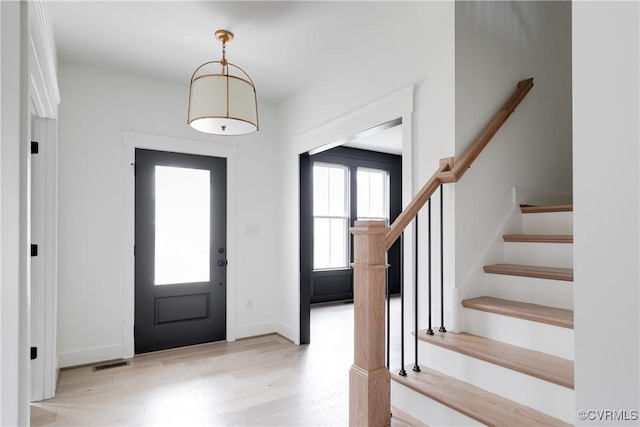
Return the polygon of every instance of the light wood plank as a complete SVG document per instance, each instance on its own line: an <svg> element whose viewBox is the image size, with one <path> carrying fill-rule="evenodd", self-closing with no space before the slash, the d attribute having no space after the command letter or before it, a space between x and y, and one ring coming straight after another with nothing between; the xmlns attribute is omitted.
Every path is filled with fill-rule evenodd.
<svg viewBox="0 0 640 427"><path fill-rule="evenodd" d="M549 267L525 265L513 264L496 264L494 265L488 265L483 267L485 273L527 277L547 279L567 281L573 281L573 268L565 268Z"/></svg>
<svg viewBox="0 0 640 427"><path fill-rule="evenodd" d="M486 312L548 324L566 328L573 329L574 323L574 314L572 310L551 307L535 304L496 298L494 297L484 296L476 298L464 300L462 302L463 307Z"/></svg>
<svg viewBox="0 0 640 427"><path fill-rule="evenodd" d="M503 235L503 240L506 242L513 242L536 243L564 243L568 244L573 243L573 235L535 235L515 234Z"/></svg>
<svg viewBox="0 0 640 427"><path fill-rule="evenodd" d="M441 333L437 332L431 336L426 334L426 330L419 333L419 339L426 342L510 369L572 389L574 385L574 365L572 361L516 346L503 343L467 333Z"/></svg>
<svg viewBox="0 0 640 427"><path fill-rule="evenodd" d="M408 375L405 377L392 373L392 379L430 398L486 425L493 426L568 426L569 424L540 412L481 389L470 384L448 376L429 368L421 367L421 372L417 373L407 368Z"/></svg>
<svg viewBox="0 0 640 427"><path fill-rule="evenodd" d="M393 406L392 405L391 412L392 410L391 427L429 427L428 425L415 418L403 411Z"/></svg>
<svg viewBox="0 0 640 427"><path fill-rule="evenodd" d="M399 237L404 230L413 220L418 213L429 199L439 187L442 182L437 175L448 170L449 164L445 162L441 162L437 170L400 214L392 224L389 231L384 240L384 247L385 251L391 247Z"/></svg>
<svg viewBox="0 0 640 427"><path fill-rule="evenodd" d="M353 304L339 304L311 308L312 345L298 346L275 334L228 342L213 343L145 354L129 359L131 365L95 372L88 366L61 370L58 390L55 398L32 404L32 426L149 425L218 425L237 426L260 425L298 426L303 425L348 425L348 372L353 359ZM400 318L395 297L392 301L392 319ZM399 338L393 338L394 354L399 346Z"/></svg>
<svg viewBox="0 0 640 427"><path fill-rule="evenodd" d="M573 212L573 204L567 204L565 205L540 206L524 205L520 205L521 211L523 214L532 213L537 213L560 212Z"/></svg>

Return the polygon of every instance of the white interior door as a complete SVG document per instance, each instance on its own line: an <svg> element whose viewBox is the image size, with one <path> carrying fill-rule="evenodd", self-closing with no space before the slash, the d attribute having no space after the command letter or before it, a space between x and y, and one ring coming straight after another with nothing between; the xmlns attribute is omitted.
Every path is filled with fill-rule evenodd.
<svg viewBox="0 0 640 427"><path fill-rule="evenodd" d="M56 159L57 133L55 120L32 117L32 140L38 143L37 153L30 154L30 230L30 244L37 245L37 255L31 257L30 276L30 347L36 347L37 357L30 362L31 380L31 401L38 401L50 398L55 395L57 372L56 342L57 334L56 296L57 292L56 244L57 238L57 164Z"/></svg>
<svg viewBox="0 0 640 427"><path fill-rule="evenodd" d="M38 152L30 154L31 168L31 213L30 217L31 227L31 237L30 241L32 245L31 270L31 293L30 346L32 350L30 366L31 374L31 401L44 400L44 381L42 352L44 345L44 314L45 310L44 287L45 278L43 250L45 221L44 214L44 186L45 182L43 159L44 154L39 150L42 144L38 144ZM38 118L32 118L32 139L38 140ZM33 251L37 247L37 255Z"/></svg>

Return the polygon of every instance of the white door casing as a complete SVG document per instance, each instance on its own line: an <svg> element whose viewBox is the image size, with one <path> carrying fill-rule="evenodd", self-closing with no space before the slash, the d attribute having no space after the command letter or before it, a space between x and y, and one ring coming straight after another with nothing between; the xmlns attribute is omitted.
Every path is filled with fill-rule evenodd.
<svg viewBox="0 0 640 427"><path fill-rule="evenodd" d="M135 179L134 175L135 149L139 148L227 158L227 256L228 264L227 268L226 337L227 341L234 341L236 337L236 281L237 269L235 260L237 252L236 234L237 156L237 145L213 142L209 139L199 139L144 130L122 129L123 154L122 169L122 237L123 293L122 297L123 309L123 339L122 358L130 358L134 356L135 261L133 249L135 241L134 237L135 227Z"/></svg>

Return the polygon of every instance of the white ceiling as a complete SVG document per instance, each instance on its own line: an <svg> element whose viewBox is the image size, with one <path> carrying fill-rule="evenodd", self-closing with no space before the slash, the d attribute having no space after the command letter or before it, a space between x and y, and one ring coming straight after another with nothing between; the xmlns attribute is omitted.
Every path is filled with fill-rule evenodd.
<svg viewBox="0 0 640 427"><path fill-rule="evenodd" d="M374 151L398 155L402 154L402 125L395 125L395 126L378 130L374 132L364 132L360 135L356 135L349 141L341 145L349 147Z"/></svg>
<svg viewBox="0 0 640 427"><path fill-rule="evenodd" d="M201 63L221 59L221 44L213 36L216 29L227 29L235 33L235 39L227 45L227 59L244 69L254 81L260 100L276 104L317 79L335 77L342 65L354 60L362 49L391 41L385 25L398 13L411 13L411 6L420 2L374 1L80 1L59 1L45 0L45 6L53 27L59 61L81 64L188 86L191 75ZM360 147L399 153L401 140L395 141L395 148L380 148L380 134L371 146L362 141Z"/></svg>
<svg viewBox="0 0 640 427"><path fill-rule="evenodd" d="M410 4L396 1L376 2L345 1L126 1L45 1L53 27L60 61L84 64L109 70L145 76L154 79L187 85L194 70L201 64L221 57L221 44L212 36L216 29L227 29L235 33L235 40L227 44L227 56L230 62L242 67L253 79L261 99L272 102L279 102L312 81L319 79L330 68L340 67L343 60L351 58L367 45L389 37L385 32L385 24Z"/></svg>

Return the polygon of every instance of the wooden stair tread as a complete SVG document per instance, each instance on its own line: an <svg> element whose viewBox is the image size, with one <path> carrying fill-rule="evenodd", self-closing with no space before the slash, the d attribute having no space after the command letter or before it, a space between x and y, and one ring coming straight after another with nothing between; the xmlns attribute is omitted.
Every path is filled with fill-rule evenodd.
<svg viewBox="0 0 640 427"><path fill-rule="evenodd" d="M433 335L427 335L423 329L419 334L419 339L425 342L513 370L572 389L574 388L574 362L547 354L504 343L467 333L437 332Z"/></svg>
<svg viewBox="0 0 640 427"><path fill-rule="evenodd" d="M486 425L519 426L568 426L569 424L526 406L517 403L452 377L443 374L432 369L421 366L421 372L414 372L410 367L406 369L408 375L404 377L392 372L391 379L409 388Z"/></svg>
<svg viewBox="0 0 640 427"><path fill-rule="evenodd" d="M391 422L390 427L429 427L428 425L417 419L405 412L392 405L391 408Z"/></svg>
<svg viewBox="0 0 640 427"><path fill-rule="evenodd" d="M503 240L506 242L514 242L537 243L573 243L573 235L537 235L515 234L503 235Z"/></svg>
<svg viewBox="0 0 640 427"><path fill-rule="evenodd" d="M488 265L483 267L485 273L498 274L529 277L547 279L569 281L573 281L573 268L565 268L549 267L525 265L513 264L496 264L494 265Z"/></svg>
<svg viewBox="0 0 640 427"><path fill-rule="evenodd" d="M529 303L508 300L487 296L464 300L463 299L462 304L465 308L492 313L553 325L570 329L574 328L574 314L572 310L552 307Z"/></svg>
<svg viewBox="0 0 640 427"><path fill-rule="evenodd" d="M559 212L573 212L573 204L567 204L565 205L542 206L524 205L520 205L521 211L523 214L530 213L536 213Z"/></svg>

